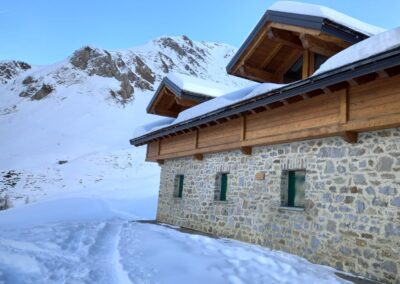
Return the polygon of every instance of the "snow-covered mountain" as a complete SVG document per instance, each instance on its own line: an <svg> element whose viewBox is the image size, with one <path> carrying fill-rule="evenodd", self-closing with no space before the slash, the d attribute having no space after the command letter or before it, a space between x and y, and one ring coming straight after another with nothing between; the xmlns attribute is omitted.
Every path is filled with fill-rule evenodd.
<svg viewBox="0 0 400 284"><path fill-rule="evenodd" d="M225 66L236 51L232 46L218 43L196 42L185 36L180 37L162 37L154 40L141 47L113 51L87 46L76 51L68 58L55 64L44 66L32 66L28 63L17 61L0 61L0 195L11 197L14 206L28 202L35 201L49 195L82 190L96 194L101 191L113 192L118 189L128 194L132 192L147 197L157 195L159 167L154 164L144 163L145 148L132 148L128 142L135 128L141 124L150 122L156 118L145 113L146 106L162 78L169 73L179 73L209 80L225 85L241 87L247 84L246 81L226 75Z"/></svg>

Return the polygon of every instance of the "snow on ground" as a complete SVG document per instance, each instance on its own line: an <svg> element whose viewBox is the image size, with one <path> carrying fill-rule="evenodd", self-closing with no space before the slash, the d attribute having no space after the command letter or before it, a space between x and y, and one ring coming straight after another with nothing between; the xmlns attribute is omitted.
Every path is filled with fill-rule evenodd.
<svg viewBox="0 0 400 284"><path fill-rule="evenodd" d="M331 268L313 264L300 257L228 239L216 239L205 236L195 235L180 232L171 227L131 222L135 218L146 217L148 212L143 212L139 205L144 203L143 199L129 200L113 199L96 196L85 196L71 194L62 198L47 200L0 212L0 283L167 283L336 283L349 283L335 275ZM118 190L115 195L120 197Z"/></svg>

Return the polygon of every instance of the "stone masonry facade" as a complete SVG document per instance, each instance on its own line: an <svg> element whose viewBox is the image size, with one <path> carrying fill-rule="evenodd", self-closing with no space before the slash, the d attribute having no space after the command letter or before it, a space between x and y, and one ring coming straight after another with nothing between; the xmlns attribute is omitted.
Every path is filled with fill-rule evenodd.
<svg viewBox="0 0 400 284"><path fill-rule="evenodd" d="M331 266L343 271L350 272L387 283L400 283L400 128L361 133L357 144L348 144L341 137L324 138L278 145L254 147L251 155L245 155L238 151L231 151L205 155L202 161L195 160L190 157L168 160L162 165L160 190L157 217L158 221L257 244L295 254L306 258L313 262ZM301 169L306 170L305 210L281 207L282 189L282 173L292 169ZM222 172L229 173L227 196L227 201L214 201L216 175ZM175 176L184 174L183 198L173 197Z"/></svg>

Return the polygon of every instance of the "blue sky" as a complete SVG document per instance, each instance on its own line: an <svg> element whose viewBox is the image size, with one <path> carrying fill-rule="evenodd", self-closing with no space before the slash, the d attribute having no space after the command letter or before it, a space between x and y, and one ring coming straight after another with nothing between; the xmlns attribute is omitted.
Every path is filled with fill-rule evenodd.
<svg viewBox="0 0 400 284"><path fill-rule="evenodd" d="M0 0L0 59L19 59L35 64L47 64L62 60L78 48L88 44L103 48L116 49L127 48L143 44L152 39L164 35L186 35L195 40L215 41L228 43L238 48L267 8L276 1L272 0L199 0L195 1L181 0L112 0L107 1L71 0ZM392 28L400 25L398 14L400 10L400 0L308 0L303 2L321 4L335 9L367 22L387 28Z"/></svg>

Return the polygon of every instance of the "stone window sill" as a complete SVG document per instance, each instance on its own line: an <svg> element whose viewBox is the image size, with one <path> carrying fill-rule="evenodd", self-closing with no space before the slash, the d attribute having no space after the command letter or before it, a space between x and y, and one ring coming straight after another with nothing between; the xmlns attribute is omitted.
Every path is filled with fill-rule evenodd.
<svg viewBox="0 0 400 284"><path fill-rule="evenodd" d="M303 208L297 207L293 207L281 206L277 208L279 209L277 210L288 211L303 212L306 210Z"/></svg>
<svg viewBox="0 0 400 284"><path fill-rule="evenodd" d="M228 204L228 201L227 200L223 201L219 200L213 200L213 203L216 204L222 204L220 205Z"/></svg>

